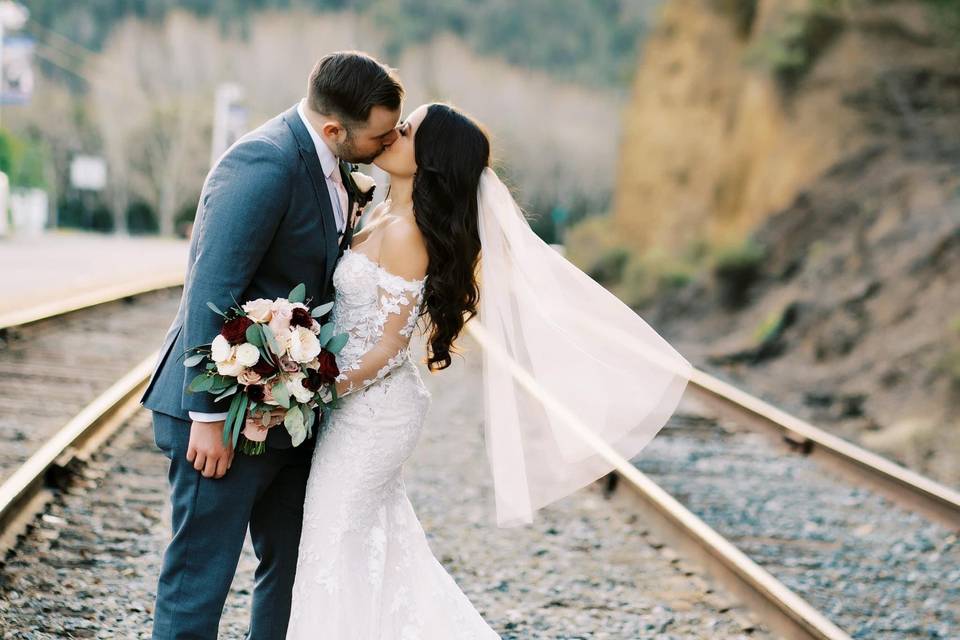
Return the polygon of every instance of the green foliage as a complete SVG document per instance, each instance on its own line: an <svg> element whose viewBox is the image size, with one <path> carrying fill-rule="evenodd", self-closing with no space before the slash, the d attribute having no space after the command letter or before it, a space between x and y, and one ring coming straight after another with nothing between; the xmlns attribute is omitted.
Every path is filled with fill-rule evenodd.
<svg viewBox="0 0 960 640"><path fill-rule="evenodd" d="M923 0L928 6L934 19L934 23L945 37L946 42L955 46L960 45L960 2L957 0Z"/></svg>
<svg viewBox="0 0 960 640"><path fill-rule="evenodd" d="M754 242L749 240L741 244L719 250L714 259L713 272L719 286L721 301L729 308L738 308L745 304L749 290L761 274L761 269L765 256L765 250Z"/></svg>
<svg viewBox="0 0 960 640"><path fill-rule="evenodd" d="M944 352L937 365L938 372L945 376L953 388L960 391L960 347L954 347Z"/></svg>
<svg viewBox="0 0 960 640"><path fill-rule="evenodd" d="M756 16L757 10L758 0L713 0L713 7L719 12L729 17L732 21L739 37L744 38L749 36Z"/></svg>
<svg viewBox="0 0 960 640"><path fill-rule="evenodd" d="M783 322L783 312L779 310L769 313L760 324L756 328L753 336L755 341L759 344L765 343L773 337L779 330Z"/></svg>
<svg viewBox="0 0 960 640"><path fill-rule="evenodd" d="M793 91L843 29L844 23L836 12L817 6L804 12L792 13L786 18L780 28L765 34L748 50L747 57L748 62L769 69L784 92L789 93Z"/></svg>
<svg viewBox="0 0 960 640"><path fill-rule="evenodd" d="M624 247L617 246L610 249L599 256L593 264L588 267L587 272L589 276L602 285L609 286L614 284L620 281L623 275L625 267L630 259L630 252Z"/></svg>
<svg viewBox="0 0 960 640"><path fill-rule="evenodd" d="M61 0L26 0L33 19L45 26L96 49L100 48L116 21L131 15L152 20L162 19L171 9L182 8L201 16L217 18L224 29L245 33L252 13L259 10L302 8L317 11L352 10L369 17L385 32L387 56L392 59L405 48L422 43L441 33L452 33L463 38L481 53L504 58L515 64L545 70L563 78L598 85L625 82L632 74L639 40L645 29L643 11L629 0L526 0L517 3L506 0L295 0L85 0L81 3Z"/></svg>
<svg viewBox="0 0 960 640"><path fill-rule="evenodd" d="M0 128L0 170L8 175L11 187L36 188L42 188L46 186L44 167L46 159L44 151L40 144L31 140L18 137L6 130Z"/></svg>

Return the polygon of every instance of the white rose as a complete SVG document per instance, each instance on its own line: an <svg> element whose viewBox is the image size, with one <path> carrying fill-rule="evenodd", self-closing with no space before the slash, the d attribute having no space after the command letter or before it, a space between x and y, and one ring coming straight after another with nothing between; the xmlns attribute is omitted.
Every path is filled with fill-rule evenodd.
<svg viewBox="0 0 960 640"><path fill-rule="evenodd" d="M352 179L361 193L366 194L377 185L375 181L371 176L358 171L350 173Z"/></svg>
<svg viewBox="0 0 960 640"><path fill-rule="evenodd" d="M288 334L288 353L293 360L299 363L308 363L320 354L321 346L316 334L309 329L300 326L296 326L291 328Z"/></svg>
<svg viewBox="0 0 960 640"><path fill-rule="evenodd" d="M308 403L313 397L314 393L302 385L305 375L301 372L297 372L288 377L286 384L287 389L296 400L300 403Z"/></svg>
<svg viewBox="0 0 960 640"><path fill-rule="evenodd" d="M229 360L233 354L233 349L227 340L222 334L218 334L211 344L211 357L213 361L219 363Z"/></svg>
<svg viewBox="0 0 960 640"><path fill-rule="evenodd" d="M237 346L235 352L235 357L238 362L245 367L251 367L258 362L260 355L258 348L250 343L244 343Z"/></svg>
<svg viewBox="0 0 960 640"><path fill-rule="evenodd" d="M232 357L225 361L217 363L217 370L220 375L232 377L238 377L245 369L245 367L237 361L235 357Z"/></svg>
<svg viewBox="0 0 960 640"><path fill-rule="evenodd" d="M259 298L246 303L241 307L251 320L261 323L265 323L270 321L272 314L272 307L273 303L270 299Z"/></svg>

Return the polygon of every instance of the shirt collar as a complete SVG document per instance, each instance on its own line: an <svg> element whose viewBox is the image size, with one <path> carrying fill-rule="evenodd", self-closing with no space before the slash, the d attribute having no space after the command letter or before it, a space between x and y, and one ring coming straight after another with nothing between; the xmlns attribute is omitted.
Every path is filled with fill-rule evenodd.
<svg viewBox="0 0 960 640"><path fill-rule="evenodd" d="M338 160L333 153L313 127L307 118L305 112L305 99L301 99L297 107L297 111L307 130L314 144L317 153L325 176L330 178L334 171L337 170L339 165Z"/></svg>

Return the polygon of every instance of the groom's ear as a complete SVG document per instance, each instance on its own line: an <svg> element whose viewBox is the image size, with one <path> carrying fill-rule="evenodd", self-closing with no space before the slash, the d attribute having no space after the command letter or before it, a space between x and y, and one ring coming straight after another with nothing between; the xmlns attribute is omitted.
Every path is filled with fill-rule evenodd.
<svg viewBox="0 0 960 640"><path fill-rule="evenodd" d="M329 139L332 139L338 143L344 142L346 138L346 129L337 120L328 120L323 124L321 131L324 136Z"/></svg>

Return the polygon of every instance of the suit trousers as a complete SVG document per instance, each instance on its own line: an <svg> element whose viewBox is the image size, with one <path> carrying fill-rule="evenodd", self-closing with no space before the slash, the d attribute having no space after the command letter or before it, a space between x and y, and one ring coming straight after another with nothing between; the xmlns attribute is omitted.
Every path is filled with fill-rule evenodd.
<svg viewBox="0 0 960 640"><path fill-rule="evenodd" d="M276 449L268 447L263 455L253 456L237 453L229 470L222 479L204 478L186 458L191 423L159 412L153 412L155 443L170 460L169 479L171 490L173 537L165 552L158 584L152 638L156 640L216 640L222 611L235 573L248 528L258 561L247 638L257 640L283 640L286 634L301 531L305 492L315 437L295 448Z"/></svg>

